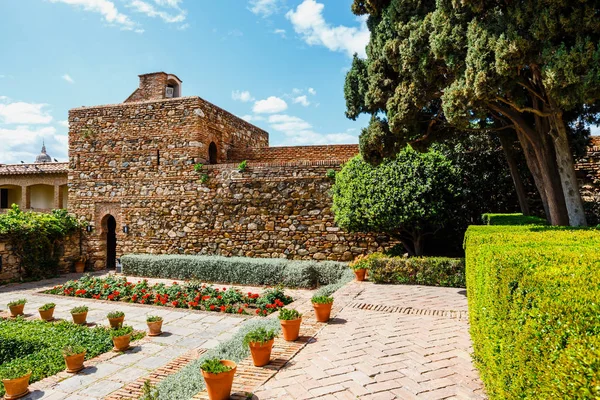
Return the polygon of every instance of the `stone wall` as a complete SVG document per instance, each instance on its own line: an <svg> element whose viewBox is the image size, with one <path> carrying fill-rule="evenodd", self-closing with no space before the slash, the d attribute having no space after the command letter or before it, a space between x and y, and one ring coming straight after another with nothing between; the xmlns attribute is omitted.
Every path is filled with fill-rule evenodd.
<svg viewBox="0 0 600 400"><path fill-rule="evenodd" d="M292 162L303 161L314 162L320 160L330 160L345 161L353 157L359 153L358 145L351 144L349 145L326 145L304 146L262 147L258 148L234 149L229 154L229 159L233 162L239 162L243 160L258 162Z"/></svg>

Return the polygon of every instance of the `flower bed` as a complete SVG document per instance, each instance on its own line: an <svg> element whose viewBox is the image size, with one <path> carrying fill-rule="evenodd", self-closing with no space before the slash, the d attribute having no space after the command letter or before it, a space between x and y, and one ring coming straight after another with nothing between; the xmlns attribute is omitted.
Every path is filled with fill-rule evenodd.
<svg viewBox="0 0 600 400"><path fill-rule="evenodd" d="M110 335L110 329L102 327L87 328L64 321L53 323L48 323L44 321L27 321L22 318L4 320L0 319L0 378L4 377L12 370L32 371L31 382L35 382L59 372L65 369L65 362L62 355L62 351L65 346L83 346L86 351L86 360L95 357L112 349L113 345ZM134 339L142 338L143 334L135 333ZM4 387L0 384L0 396L4 395Z"/></svg>
<svg viewBox="0 0 600 400"><path fill-rule="evenodd" d="M127 278L111 275L107 277L92 277L87 275L78 280L69 281L62 285L56 286L44 293L76 297L143 304L147 304L179 308L241 314L254 314L265 316L292 302L292 298L285 295L281 289L277 288L265 289L262 293L244 292L236 288L220 288L193 281L182 284L175 282L171 285L160 283L152 285L146 280L140 280L135 283L127 280Z"/></svg>

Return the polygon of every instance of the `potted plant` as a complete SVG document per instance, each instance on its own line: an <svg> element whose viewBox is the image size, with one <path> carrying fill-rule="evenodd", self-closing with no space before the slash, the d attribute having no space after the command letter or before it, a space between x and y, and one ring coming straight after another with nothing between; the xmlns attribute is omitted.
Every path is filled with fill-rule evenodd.
<svg viewBox="0 0 600 400"><path fill-rule="evenodd" d="M41 319L45 321L49 321L54 320L53 315L55 308L55 303L46 303L38 309L40 316Z"/></svg>
<svg viewBox="0 0 600 400"><path fill-rule="evenodd" d="M146 320L149 331L149 336L158 336L162 334L162 328L163 318L159 316L148 316Z"/></svg>
<svg viewBox="0 0 600 400"><path fill-rule="evenodd" d="M289 309L283 308L279 310L279 318L282 329L283 336L286 341L295 341L299 336L300 327L302 320L302 315L298 311L294 309Z"/></svg>
<svg viewBox="0 0 600 400"><path fill-rule="evenodd" d="M17 399L23 397L29 393L28 387L31 374L31 371L21 366L8 366L3 369L2 380L6 393L4 397L6 400Z"/></svg>
<svg viewBox="0 0 600 400"><path fill-rule="evenodd" d="M333 297L327 296L313 296L311 300L313 307L315 311L315 315L318 322L326 322L329 320L332 307L334 301Z"/></svg>
<svg viewBox="0 0 600 400"><path fill-rule="evenodd" d="M354 272L357 281L364 281L366 275L368 263L367 265L368 256L360 255L351 262L349 266Z"/></svg>
<svg viewBox="0 0 600 400"><path fill-rule="evenodd" d="M206 384L206 387L210 400L225 400L230 398L231 391L233 380L237 367L235 362L228 360L221 360L218 358L211 358L206 360L202 363L200 368Z"/></svg>
<svg viewBox="0 0 600 400"><path fill-rule="evenodd" d="M110 330L110 335L113 341L114 346L113 351L127 351L130 347L131 335L134 329L130 326L121 326L117 328Z"/></svg>
<svg viewBox="0 0 600 400"><path fill-rule="evenodd" d="M75 307L70 311L73 319L74 324L85 325L87 322L87 314L89 310L90 309L86 306L79 306Z"/></svg>
<svg viewBox="0 0 600 400"><path fill-rule="evenodd" d="M84 361L86 353L85 347L78 345L70 345L63 348L62 353L66 363L66 371L70 373L76 373L80 371L84 368Z"/></svg>
<svg viewBox="0 0 600 400"><path fill-rule="evenodd" d="M121 311L113 311L109 313L108 313L107 317L111 328L118 328L123 325L125 313Z"/></svg>
<svg viewBox="0 0 600 400"><path fill-rule="evenodd" d="M269 363L274 339L277 336L275 330L268 330L262 326L247 333L244 339L244 342L250 349L254 365L258 367L261 367Z"/></svg>
<svg viewBox="0 0 600 400"><path fill-rule="evenodd" d="M10 311L12 317L16 317L24 314L23 310L25 305L27 301L26 299L18 299L20 300L13 301L7 304Z"/></svg>
<svg viewBox="0 0 600 400"><path fill-rule="evenodd" d="M82 273L84 272L87 260L87 255L83 253L75 263L75 272L78 273Z"/></svg>

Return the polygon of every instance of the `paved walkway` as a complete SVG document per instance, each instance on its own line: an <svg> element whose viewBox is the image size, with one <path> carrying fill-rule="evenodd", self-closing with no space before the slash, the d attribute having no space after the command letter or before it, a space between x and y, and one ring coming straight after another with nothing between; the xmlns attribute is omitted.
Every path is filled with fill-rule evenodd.
<svg viewBox="0 0 600 400"><path fill-rule="evenodd" d="M467 306L464 290L415 286L385 286L362 282L351 285L362 285L363 291L348 303L327 326L318 333L314 342L309 344L272 378L254 393L258 399L365 399L485 399L482 385L472 364L470 355L471 349L467 322L464 318Z"/></svg>

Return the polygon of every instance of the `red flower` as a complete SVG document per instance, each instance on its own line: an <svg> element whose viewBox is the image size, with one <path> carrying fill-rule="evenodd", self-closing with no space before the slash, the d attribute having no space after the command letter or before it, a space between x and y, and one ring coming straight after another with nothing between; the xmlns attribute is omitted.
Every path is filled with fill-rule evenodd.
<svg viewBox="0 0 600 400"><path fill-rule="evenodd" d="M262 311L259 309L258 309L256 310L256 314L258 314Z"/></svg>
<svg viewBox="0 0 600 400"><path fill-rule="evenodd" d="M134 294L132 297L132 301L135 302L136 302L138 297L137 294Z"/></svg>
<svg viewBox="0 0 600 400"><path fill-rule="evenodd" d="M208 300L212 297L210 296L206 295L208 296L203 296L202 299L204 301Z"/></svg>
<svg viewBox="0 0 600 400"><path fill-rule="evenodd" d="M243 313L243 308L239 308L238 311L238 313L241 313L239 314Z"/></svg>
<svg viewBox="0 0 600 400"><path fill-rule="evenodd" d="M224 291L226 291L228 289L224 287L223 290Z"/></svg>
<svg viewBox="0 0 600 400"><path fill-rule="evenodd" d="M226 311L226 307L224 305L220 306L220 308L221 312L225 312Z"/></svg>
<svg viewBox="0 0 600 400"><path fill-rule="evenodd" d="M222 296L220 295L216 297L218 298L217 299L221 300L222 298Z"/></svg>
<svg viewBox="0 0 600 400"><path fill-rule="evenodd" d="M109 287L109 285L108 284L104 284L103 288L104 286L104 289L108 289Z"/></svg>
<svg viewBox="0 0 600 400"><path fill-rule="evenodd" d="M178 301L173 301L171 304L175 307L177 307L179 303Z"/></svg>
<svg viewBox="0 0 600 400"><path fill-rule="evenodd" d="M210 310L215 310L215 305L210 305Z"/></svg>
<svg viewBox="0 0 600 400"><path fill-rule="evenodd" d="M119 291L115 291L112 293L116 296L119 296L120 294L120 292Z"/></svg>
<svg viewBox="0 0 600 400"><path fill-rule="evenodd" d="M112 301L113 299L114 301L115 296L113 294L109 294L111 295L108 295L108 299Z"/></svg>

